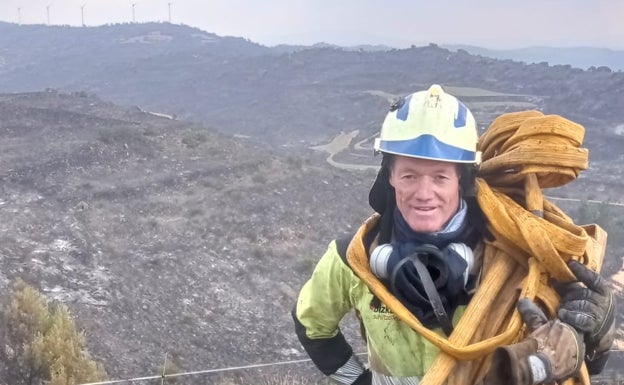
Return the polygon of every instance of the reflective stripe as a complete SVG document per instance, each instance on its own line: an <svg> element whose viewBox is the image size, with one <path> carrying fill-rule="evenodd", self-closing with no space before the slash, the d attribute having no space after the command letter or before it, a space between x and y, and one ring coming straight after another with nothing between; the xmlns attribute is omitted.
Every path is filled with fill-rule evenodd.
<svg viewBox="0 0 624 385"><path fill-rule="evenodd" d="M418 154L418 158L423 158L437 160L470 163L475 162L475 152L457 147L441 142L432 135L426 134L413 139L403 140L381 140L379 144L379 150L383 152L401 155L410 156L410 154Z"/></svg>
<svg viewBox="0 0 624 385"><path fill-rule="evenodd" d="M420 381L419 377L393 377L387 376L383 374L372 371L372 385L419 385Z"/></svg>
<svg viewBox="0 0 624 385"><path fill-rule="evenodd" d="M330 378L339 383L347 385L353 384L354 381L364 372L364 368L356 356L352 356L349 360L333 374L329 375Z"/></svg>
<svg viewBox="0 0 624 385"><path fill-rule="evenodd" d="M467 121L467 112L468 112L467 108L463 103L458 100L458 109L457 114L454 120L454 127L459 128L465 126Z"/></svg>

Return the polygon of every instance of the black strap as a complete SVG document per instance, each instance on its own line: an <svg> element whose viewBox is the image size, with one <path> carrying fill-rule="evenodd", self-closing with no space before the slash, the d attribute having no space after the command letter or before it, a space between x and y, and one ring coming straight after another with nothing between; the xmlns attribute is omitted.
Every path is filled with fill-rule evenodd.
<svg viewBox="0 0 624 385"><path fill-rule="evenodd" d="M441 299L429 272L428 270L419 257L419 253L416 253L409 256L398 263L394 270L397 271L403 264L411 261L416 269L424 289L431 305L433 311L443 330L447 336L450 336L454 329L452 324L445 310ZM397 292L395 287L394 290Z"/></svg>

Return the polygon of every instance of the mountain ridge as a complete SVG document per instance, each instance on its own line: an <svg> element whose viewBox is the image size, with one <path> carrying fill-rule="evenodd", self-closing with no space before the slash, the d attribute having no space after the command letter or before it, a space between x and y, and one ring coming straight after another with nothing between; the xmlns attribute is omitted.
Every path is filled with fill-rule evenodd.
<svg viewBox="0 0 624 385"><path fill-rule="evenodd" d="M490 49L476 46L464 45L441 45L453 51L464 50L472 54L493 58L514 60L529 64L546 63L550 65L567 65L585 70L599 71L608 68L613 71L624 71L624 50L618 50L606 48L590 47L561 47L533 46L524 48L512 49Z"/></svg>
<svg viewBox="0 0 624 385"><path fill-rule="evenodd" d="M487 126L496 115L514 108L536 108L549 113L559 113L588 126L614 126L623 120L621 86L624 81L624 73L608 71L582 71L569 66L527 65L518 62L485 58L462 51L452 52L434 44L406 49L385 51L352 51L330 47L317 47L291 52L276 51L239 38L223 38L191 28L163 23L148 23L82 29L54 27L58 37L46 41L46 27L0 25L4 29L0 35L0 92L38 91L47 88L68 92L87 92L123 105L138 105L145 109L211 125L231 134L246 135L277 146L293 147L329 141L338 132L360 130L363 136L372 134L383 116L378 112L389 104L388 99L371 92L383 92L397 97L438 82L445 87L477 86L484 91L526 96L512 104L503 97L490 101L487 107L479 108L466 101L482 126ZM344 112L350 110L356 105L361 111L347 119ZM602 90L597 97L585 97L597 88ZM55 42L59 39L77 43L60 45ZM31 34L39 36L33 42Z"/></svg>

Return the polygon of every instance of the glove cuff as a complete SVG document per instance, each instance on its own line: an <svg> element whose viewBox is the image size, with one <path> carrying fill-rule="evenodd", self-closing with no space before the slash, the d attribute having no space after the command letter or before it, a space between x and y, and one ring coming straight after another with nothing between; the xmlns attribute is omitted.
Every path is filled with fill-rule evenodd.
<svg viewBox="0 0 624 385"><path fill-rule="evenodd" d="M529 357L536 355L538 345L535 339L530 338L516 344L498 347L493 353L489 371L484 381L484 384L493 385L505 384L520 385L533 385L532 370L530 366Z"/></svg>

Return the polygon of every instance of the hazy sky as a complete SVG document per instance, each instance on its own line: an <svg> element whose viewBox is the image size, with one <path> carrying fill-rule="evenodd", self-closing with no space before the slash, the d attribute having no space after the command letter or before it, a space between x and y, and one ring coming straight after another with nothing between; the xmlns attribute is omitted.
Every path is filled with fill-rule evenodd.
<svg viewBox="0 0 624 385"><path fill-rule="evenodd" d="M340 45L383 44L399 47L427 44L433 42L440 44L471 44L494 48L515 48L538 45L547 46L588 46L624 49L624 0L432 0L428 1L410 0L203 0L0 0L0 21L47 24L48 16L51 24L81 25L83 16L87 27L111 23L132 22L134 16L136 22L168 21L170 10L172 23L183 23L223 36L240 36L265 45L288 43L312 44L321 41Z"/></svg>

